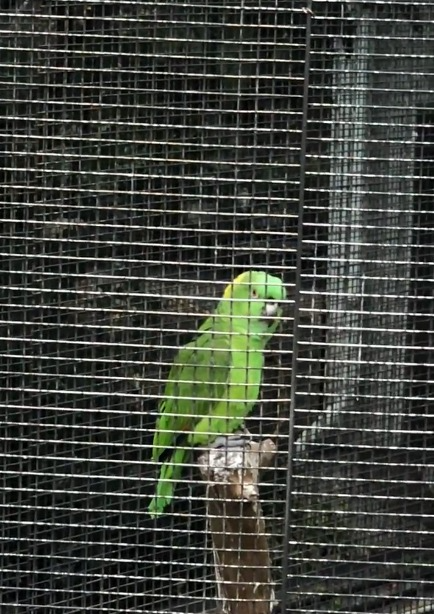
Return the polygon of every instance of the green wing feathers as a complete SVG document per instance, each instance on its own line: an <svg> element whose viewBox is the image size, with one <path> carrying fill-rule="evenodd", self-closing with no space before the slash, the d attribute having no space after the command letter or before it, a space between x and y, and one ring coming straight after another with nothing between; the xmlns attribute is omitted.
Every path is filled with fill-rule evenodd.
<svg viewBox="0 0 434 614"><path fill-rule="evenodd" d="M156 490L156 494L149 507L151 515L161 514L172 498L176 482L180 477L183 464L189 461L190 451L177 446L192 446L189 436L194 432L197 423L207 415L215 404L224 396L230 365L230 351L227 337L213 338L212 333L205 333L180 350L171 369L164 393L164 398L160 405L160 411L154 435L152 461L157 462L164 456L173 451L169 460L162 465ZM185 432L184 442L180 440Z"/></svg>
<svg viewBox="0 0 434 614"><path fill-rule="evenodd" d="M164 398L160 405L160 413L157 421L153 444L153 461L157 462L163 452L175 444L180 433L192 431L197 421L209 413L212 404L222 398L224 394L230 366L230 353L228 340L223 338L212 340L212 334L206 333L180 350L170 371L164 394Z"/></svg>

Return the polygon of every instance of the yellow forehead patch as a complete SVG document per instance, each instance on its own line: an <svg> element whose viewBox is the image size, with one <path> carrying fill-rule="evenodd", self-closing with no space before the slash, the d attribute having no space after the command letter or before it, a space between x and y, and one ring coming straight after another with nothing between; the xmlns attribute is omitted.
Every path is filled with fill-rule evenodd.
<svg viewBox="0 0 434 614"><path fill-rule="evenodd" d="M223 298L227 299L231 298L233 285L239 283L248 283L250 280L250 272L243 272L234 279L233 282L226 287L223 296Z"/></svg>
<svg viewBox="0 0 434 614"><path fill-rule="evenodd" d="M224 291L223 296L224 299L228 299L231 298L232 294L232 283L226 287Z"/></svg>

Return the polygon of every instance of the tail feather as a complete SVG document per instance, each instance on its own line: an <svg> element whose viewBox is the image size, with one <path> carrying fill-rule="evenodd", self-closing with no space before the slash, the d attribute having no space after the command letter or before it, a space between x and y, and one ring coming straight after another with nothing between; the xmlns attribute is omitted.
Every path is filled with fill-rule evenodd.
<svg viewBox="0 0 434 614"><path fill-rule="evenodd" d="M156 488L156 492L148 507L149 514L154 517L163 513L165 508L172 500L177 482L181 476L184 464L188 455L189 451L183 448L177 448L173 453L172 458L167 462L163 464L161 468L158 482Z"/></svg>

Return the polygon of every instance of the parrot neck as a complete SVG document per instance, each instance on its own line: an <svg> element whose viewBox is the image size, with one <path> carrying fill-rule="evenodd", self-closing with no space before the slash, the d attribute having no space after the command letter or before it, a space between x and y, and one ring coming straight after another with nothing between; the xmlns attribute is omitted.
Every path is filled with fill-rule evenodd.
<svg viewBox="0 0 434 614"><path fill-rule="evenodd" d="M230 345L235 345L239 347L244 346L251 351L263 350L271 335L268 327L264 323L250 320L247 321L243 318L237 318L218 313L213 317L209 318L201 327L201 331L212 330L214 334L219 334L227 336L230 331Z"/></svg>

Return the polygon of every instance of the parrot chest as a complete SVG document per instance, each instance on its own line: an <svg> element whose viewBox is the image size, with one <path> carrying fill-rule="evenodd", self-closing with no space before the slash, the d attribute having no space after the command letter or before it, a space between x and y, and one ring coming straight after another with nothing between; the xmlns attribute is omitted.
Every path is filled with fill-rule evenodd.
<svg viewBox="0 0 434 614"><path fill-rule="evenodd" d="M262 352L250 351L244 352L234 352L232 359L232 372L229 387L229 398L233 400L239 400L252 404L257 401L259 394L262 376L263 362L263 357Z"/></svg>

